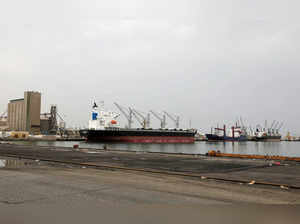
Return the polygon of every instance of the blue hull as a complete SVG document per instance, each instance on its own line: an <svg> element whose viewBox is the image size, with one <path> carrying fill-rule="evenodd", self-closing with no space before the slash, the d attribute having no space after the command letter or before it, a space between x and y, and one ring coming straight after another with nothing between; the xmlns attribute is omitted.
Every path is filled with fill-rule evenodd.
<svg viewBox="0 0 300 224"><path fill-rule="evenodd" d="M247 136L243 136L243 135L239 137L234 137L236 138L225 136L220 136L213 134L206 134L206 136L209 142L210 141L245 141L249 140L247 138Z"/></svg>

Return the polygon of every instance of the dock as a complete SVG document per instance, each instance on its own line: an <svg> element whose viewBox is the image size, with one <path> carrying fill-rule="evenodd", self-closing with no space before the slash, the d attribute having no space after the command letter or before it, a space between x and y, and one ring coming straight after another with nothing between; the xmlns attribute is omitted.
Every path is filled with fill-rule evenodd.
<svg viewBox="0 0 300 224"><path fill-rule="evenodd" d="M42 161L81 166L85 166L98 169L111 169L144 173L155 173L163 175L169 175L204 179L219 180L230 182L236 182L244 184L254 182L261 185L279 186L284 186L296 189L300 189L300 163L296 161L286 161L276 162L276 160L266 159L254 159L232 158L214 157L199 155L176 155L156 153L133 152L102 149L77 149L62 147L44 147L7 144L0 144L0 156L4 156L25 159L38 160Z"/></svg>
<svg viewBox="0 0 300 224"><path fill-rule="evenodd" d="M156 219L160 221L165 219L167 224L173 217L175 223L179 220L189 220L189 223L197 223L202 220L212 223L213 219L223 220L227 218L232 223L232 213L235 218L248 216L250 220L257 218L255 223L270 217L277 221L279 215L285 212L284 223L289 223L287 217L293 217L299 212L296 205L300 205L300 163L295 161L279 161L260 159L248 159L191 155L133 152L105 149L89 149L77 147L43 147L0 143L0 150L0 214L2 218L14 217L34 223L38 220L43 220L43 223L59 223L64 217L64 223L80 223L95 218L95 223L106 218L115 219L114 223L123 223L121 219L131 220L131 216L135 218L135 222L128 223L144 223L145 218L151 220ZM284 209L279 206L281 213L260 209L267 205L292 205Z"/></svg>

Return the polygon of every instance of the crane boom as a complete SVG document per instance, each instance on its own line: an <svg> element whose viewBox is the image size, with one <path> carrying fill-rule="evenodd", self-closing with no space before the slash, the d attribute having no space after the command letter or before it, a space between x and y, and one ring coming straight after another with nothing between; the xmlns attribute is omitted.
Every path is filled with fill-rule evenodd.
<svg viewBox="0 0 300 224"><path fill-rule="evenodd" d="M265 120L265 130L267 130L267 120Z"/></svg>
<svg viewBox="0 0 300 224"><path fill-rule="evenodd" d="M279 131L282 127L284 123L282 121L281 123L277 130Z"/></svg>
<svg viewBox="0 0 300 224"><path fill-rule="evenodd" d="M175 116L177 117L175 118L168 113L169 112L164 111L165 115L166 114L173 122L174 120L175 126L178 130L179 126L179 116Z"/></svg>
<svg viewBox="0 0 300 224"><path fill-rule="evenodd" d="M164 115L161 117L156 113L154 111L150 110L150 114L151 112L160 122L160 124L161 128L165 128L166 126L166 116Z"/></svg>
<svg viewBox="0 0 300 224"><path fill-rule="evenodd" d="M145 121L140 119L140 118L134 109L130 108L133 113L132 112L133 115L143 128L145 128Z"/></svg>
<svg viewBox="0 0 300 224"><path fill-rule="evenodd" d="M244 127L245 127L244 123L243 122L242 117L240 117L241 126Z"/></svg>
<svg viewBox="0 0 300 224"><path fill-rule="evenodd" d="M126 112L119 104L115 103L114 104L123 114L127 120L128 122L128 128L131 128L131 126L133 122L132 118L133 112L131 109L132 108L127 108L129 109L129 113Z"/></svg>
<svg viewBox="0 0 300 224"><path fill-rule="evenodd" d="M134 109L132 109L132 110L134 114L139 116L139 118L141 118L143 120L141 124L141 120L139 119L138 119L140 124L146 129L146 128L150 128L150 115L148 112L147 116L145 116L141 113L138 111Z"/></svg>
<svg viewBox="0 0 300 224"><path fill-rule="evenodd" d="M276 121L274 119L270 128L271 129L272 129Z"/></svg>
<svg viewBox="0 0 300 224"><path fill-rule="evenodd" d="M279 121L277 122L276 122L274 127L272 128L275 130L276 130L278 125L279 125Z"/></svg>

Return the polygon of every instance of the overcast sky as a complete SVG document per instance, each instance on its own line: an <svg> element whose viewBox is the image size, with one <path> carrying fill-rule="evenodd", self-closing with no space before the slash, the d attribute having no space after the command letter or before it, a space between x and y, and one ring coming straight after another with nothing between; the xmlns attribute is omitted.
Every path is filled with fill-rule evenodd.
<svg viewBox="0 0 300 224"><path fill-rule="evenodd" d="M11 0L2 2L0 9L0 74L1 80L0 113L5 110L9 99L22 97L25 90L42 91L42 111L48 111L51 104L57 104L59 112L64 115L69 125L84 126L89 118L91 100L95 98L99 101L104 100L107 107L116 110L112 103L117 102L123 105L133 106L143 111L152 110L165 110L182 116L184 126L188 126L188 120L192 119L192 126L205 132L218 123L231 123L240 115L251 124L263 123L266 118L271 123L274 119L285 122L285 129L300 135L300 86L300 1L294 0L149 0L112 0L108 1L96 0L53 0L49 1L31 0Z"/></svg>

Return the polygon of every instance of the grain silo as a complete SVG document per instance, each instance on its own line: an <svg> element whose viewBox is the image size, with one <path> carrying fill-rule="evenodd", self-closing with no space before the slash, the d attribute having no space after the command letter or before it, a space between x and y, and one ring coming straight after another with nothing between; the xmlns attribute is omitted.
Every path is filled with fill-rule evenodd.
<svg viewBox="0 0 300 224"><path fill-rule="evenodd" d="M41 93L38 92L28 91L24 93L24 98L20 99L10 100L9 104L8 105L8 121L9 129L13 131L26 131L32 134L39 134L40 132L40 123L41 101Z"/></svg>

